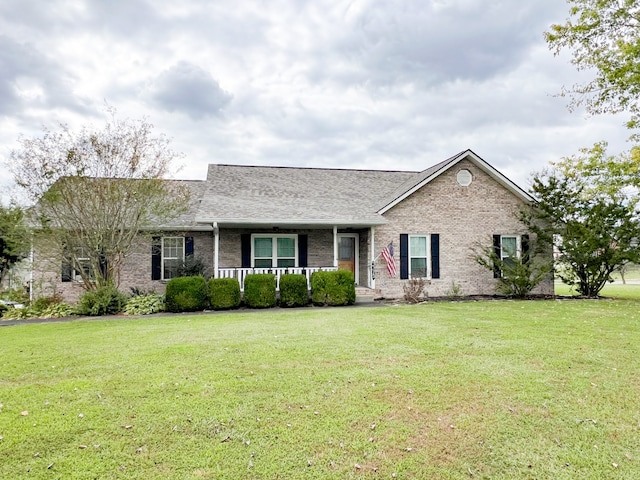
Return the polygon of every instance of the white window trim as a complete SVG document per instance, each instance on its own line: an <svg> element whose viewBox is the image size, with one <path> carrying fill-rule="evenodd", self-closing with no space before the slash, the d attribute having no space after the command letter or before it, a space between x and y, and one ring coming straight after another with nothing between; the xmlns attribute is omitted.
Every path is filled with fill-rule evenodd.
<svg viewBox="0 0 640 480"><path fill-rule="evenodd" d="M408 234L407 256L408 268L408 279L431 279L432 274L431 257L431 234L419 234ZM425 238L426 240L426 263L427 275L424 277L413 277L411 269L411 258L425 258L422 256L411 256L411 239L416 237Z"/></svg>
<svg viewBox="0 0 640 480"><path fill-rule="evenodd" d="M503 246L504 244L504 239L506 238L510 239L515 238L516 240L516 254L515 258L520 260L522 253L522 239L521 235L517 235L501 235L500 240L500 258L503 263L506 258L511 258L511 255L505 255L505 250Z"/></svg>
<svg viewBox="0 0 640 480"><path fill-rule="evenodd" d="M251 267L255 269L255 238L272 238L272 257L271 255L272 266L263 268L277 268L277 262L278 258L277 253L277 238L292 238L294 241L294 267L299 267L298 242L298 234L251 234ZM292 257L281 257L284 258L289 259ZM278 267L282 269L287 267Z"/></svg>
<svg viewBox="0 0 640 480"><path fill-rule="evenodd" d="M165 260L180 260L184 261L185 257L185 237L175 236L171 237L162 237L161 242L161 280L170 280L169 278L165 278ZM182 242L182 257L169 257L165 256L165 240L174 240L179 238Z"/></svg>

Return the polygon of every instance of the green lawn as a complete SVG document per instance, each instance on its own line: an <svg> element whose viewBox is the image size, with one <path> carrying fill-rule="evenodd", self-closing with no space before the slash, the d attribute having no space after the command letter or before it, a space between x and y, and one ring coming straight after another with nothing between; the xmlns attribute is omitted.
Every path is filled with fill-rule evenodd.
<svg viewBox="0 0 640 480"><path fill-rule="evenodd" d="M640 478L640 286L625 289L618 300L483 301L361 308L316 308L165 317L128 318L0 327L0 478L59 479L325 479L348 478L451 479L513 479Z"/></svg>

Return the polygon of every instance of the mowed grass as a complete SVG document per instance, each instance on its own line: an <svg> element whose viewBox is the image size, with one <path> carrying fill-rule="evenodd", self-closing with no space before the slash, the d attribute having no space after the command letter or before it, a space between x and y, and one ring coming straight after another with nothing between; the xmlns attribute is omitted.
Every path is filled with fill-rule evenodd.
<svg viewBox="0 0 640 480"><path fill-rule="evenodd" d="M349 478L452 479L511 479L640 478L640 301L631 289L626 299L458 302L364 308L319 308L100 320L0 327L0 478L67 479L324 479Z"/></svg>

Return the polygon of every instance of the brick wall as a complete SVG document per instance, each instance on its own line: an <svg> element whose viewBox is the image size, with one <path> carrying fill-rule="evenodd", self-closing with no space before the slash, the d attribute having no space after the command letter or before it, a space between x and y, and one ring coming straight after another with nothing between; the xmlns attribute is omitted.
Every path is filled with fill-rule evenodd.
<svg viewBox="0 0 640 480"><path fill-rule="evenodd" d="M380 257L376 263L376 287L385 298L402 298L404 281L399 279L400 234L440 234L440 278L431 280L427 288L428 296L446 296L451 290L453 283L460 286L463 295L495 295L496 281L491 272L479 266L471 256L471 249L475 244L491 245L493 234L523 234L527 232L515 216L523 202L468 160L464 160L404 200L384 214L389 223L376 229L375 239L376 249L380 250L392 240L399 274L393 279L388 275L384 261ZM473 175L473 182L467 187L460 186L455 178L460 169L468 169ZM553 283L550 279L536 289L536 293L553 293Z"/></svg>
<svg viewBox="0 0 640 480"><path fill-rule="evenodd" d="M68 302L76 302L84 290L81 282L61 282L61 270L62 262L60 254L55 248L49 245L45 236L35 243L34 250L34 257L33 286L35 298L52 294L56 292L61 293ZM132 287L164 293L167 281L151 280L151 240L149 236L144 235L139 237L135 247L123 263L120 273L119 289L123 292L128 293ZM192 236L194 240L194 255L202 259L206 265L213 265L213 241L212 232L200 232L178 233L166 232L162 236Z"/></svg>

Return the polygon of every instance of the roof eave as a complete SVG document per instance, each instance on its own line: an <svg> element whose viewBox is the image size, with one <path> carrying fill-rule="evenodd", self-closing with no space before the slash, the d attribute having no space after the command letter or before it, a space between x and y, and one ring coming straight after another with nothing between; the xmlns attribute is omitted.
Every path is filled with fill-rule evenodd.
<svg viewBox="0 0 640 480"><path fill-rule="evenodd" d="M275 226L282 228L292 227L293 228L300 228L305 227L309 228L328 227L336 226L341 227L362 228L386 224L387 220L382 217L375 219L347 220L348 219L300 219L296 220L277 218L263 218L259 219L253 218L227 218L201 217L196 219L196 223L211 225L215 223L220 227L267 227L271 228Z"/></svg>

